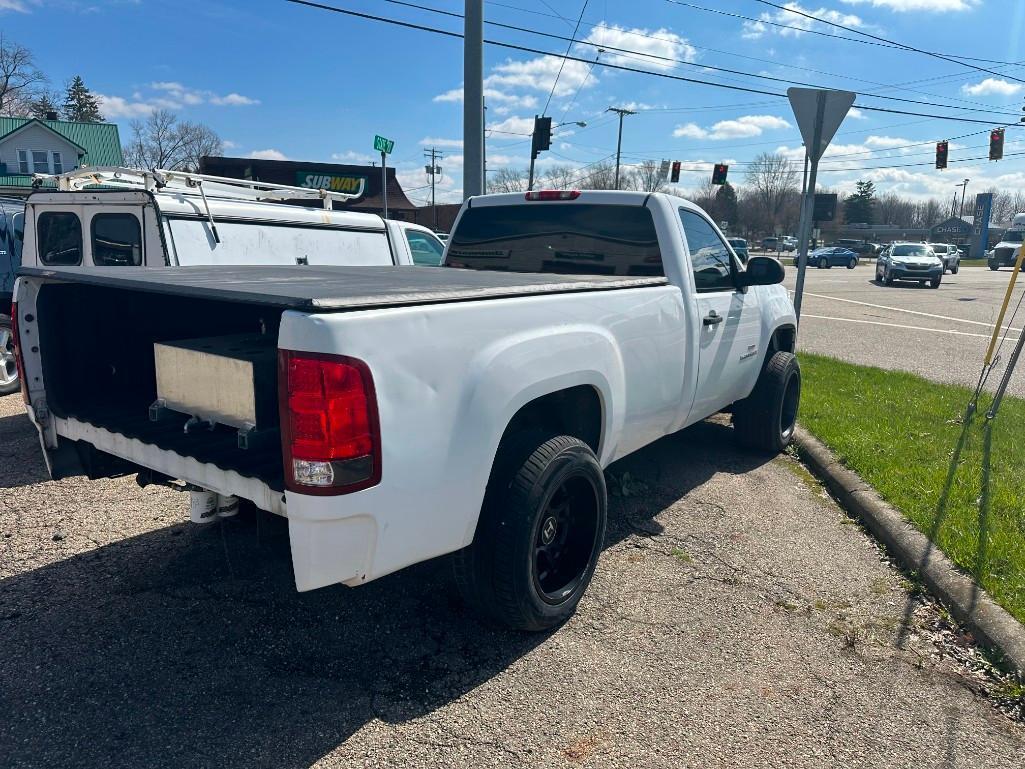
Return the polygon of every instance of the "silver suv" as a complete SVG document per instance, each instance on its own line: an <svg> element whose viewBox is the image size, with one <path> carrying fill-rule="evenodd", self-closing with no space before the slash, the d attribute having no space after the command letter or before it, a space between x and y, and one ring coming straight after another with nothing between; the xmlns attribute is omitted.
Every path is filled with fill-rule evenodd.
<svg viewBox="0 0 1025 769"><path fill-rule="evenodd" d="M929 244L936 256L940 258L943 263L943 270L945 274L948 270L951 274L957 274L959 269L960 255L960 250L956 245L932 243Z"/></svg>

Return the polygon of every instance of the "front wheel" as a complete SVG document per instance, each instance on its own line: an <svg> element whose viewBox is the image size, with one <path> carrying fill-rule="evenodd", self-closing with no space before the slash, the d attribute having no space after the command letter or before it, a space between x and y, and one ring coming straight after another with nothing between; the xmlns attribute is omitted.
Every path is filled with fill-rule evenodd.
<svg viewBox="0 0 1025 769"><path fill-rule="evenodd" d="M942 278L941 277L937 277L930 280L929 283L930 288L934 289L938 289L940 287Z"/></svg>
<svg viewBox="0 0 1025 769"><path fill-rule="evenodd" d="M883 285L888 286L892 286L894 281L892 274L889 270L885 270L883 278Z"/></svg>
<svg viewBox="0 0 1025 769"><path fill-rule="evenodd" d="M999 270L999 265L996 264L992 262L988 262L988 266L991 271L995 271Z"/></svg>
<svg viewBox="0 0 1025 769"><path fill-rule="evenodd" d="M539 436L522 435L503 442L488 487L473 543L456 554L454 561L456 581L466 602L485 618L515 630L541 631L562 623L573 614L592 577L604 539L607 513L607 492L602 469L591 448L573 436L558 436L538 443Z"/></svg>
<svg viewBox="0 0 1025 769"><path fill-rule="evenodd" d="M849 261L847 265L848 270L849 269L853 269L857 266L858 262L857 258L852 257Z"/></svg>
<svg viewBox="0 0 1025 769"><path fill-rule="evenodd" d="M829 260L823 257L818 260L818 265L817 265L819 269L825 269L829 267Z"/></svg>
<svg viewBox="0 0 1025 769"><path fill-rule="evenodd" d="M9 395L19 391L20 387L19 377L14 350L14 341L12 323L10 316L0 314L0 396Z"/></svg>
<svg viewBox="0 0 1025 769"><path fill-rule="evenodd" d="M784 351L776 351L767 361L751 394L745 399L734 404L733 423L739 443L749 448L775 453L784 450L792 440L799 406L801 390L801 374L799 364L795 354Z"/></svg>
<svg viewBox="0 0 1025 769"><path fill-rule="evenodd" d="M959 264L955 264L955 265L951 267L950 272L954 275L958 274L959 268Z"/></svg>

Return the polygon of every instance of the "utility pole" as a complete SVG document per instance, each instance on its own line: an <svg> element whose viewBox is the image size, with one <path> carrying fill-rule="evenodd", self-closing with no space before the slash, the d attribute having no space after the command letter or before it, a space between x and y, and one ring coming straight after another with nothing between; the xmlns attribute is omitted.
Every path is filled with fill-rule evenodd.
<svg viewBox="0 0 1025 769"><path fill-rule="evenodd" d="M464 21L464 94L463 135L464 149L463 194L464 201L469 196L482 194L484 185L483 159L484 129L483 80L483 0L465 0Z"/></svg>
<svg viewBox="0 0 1025 769"><path fill-rule="evenodd" d="M967 185L971 180L966 178L961 185L955 185L962 187L962 195L960 209L958 214L959 218L963 217L963 214L965 199Z"/></svg>
<svg viewBox="0 0 1025 769"><path fill-rule="evenodd" d="M434 229L437 230L438 224L438 218L436 204L436 176L443 171L435 162L443 156L443 153L432 146L429 151L424 151L425 159L429 154L430 161L429 165L425 166L425 171L430 178L431 194L431 204L432 208Z"/></svg>
<svg viewBox="0 0 1025 769"><path fill-rule="evenodd" d="M615 181L615 188L617 191L620 187L621 142L622 142L623 118L627 115L637 114L629 109L612 107L611 106L605 111L618 113L619 122L616 158Z"/></svg>

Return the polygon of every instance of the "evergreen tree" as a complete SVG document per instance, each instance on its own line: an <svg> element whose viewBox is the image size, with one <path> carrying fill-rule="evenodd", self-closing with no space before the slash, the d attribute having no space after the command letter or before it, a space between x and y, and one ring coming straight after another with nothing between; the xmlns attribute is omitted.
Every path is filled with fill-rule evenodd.
<svg viewBox="0 0 1025 769"><path fill-rule="evenodd" d="M730 183L727 182L720 186L715 195L715 212L719 222L723 221L727 221L731 227L736 227L738 223L738 200L736 191Z"/></svg>
<svg viewBox="0 0 1025 769"><path fill-rule="evenodd" d="M85 85L81 77L76 75L67 87L63 108L64 118L67 120L85 122L103 122L103 118L100 112L97 99Z"/></svg>
<svg viewBox="0 0 1025 769"><path fill-rule="evenodd" d="M54 99L52 94L44 92L30 103L29 111L31 116L43 120L48 119L48 115L55 114L59 115L61 110Z"/></svg>
<svg viewBox="0 0 1025 769"><path fill-rule="evenodd" d="M844 204L845 219L846 223L860 223L873 224L876 203L874 183L870 180L856 181L856 192L845 199Z"/></svg>

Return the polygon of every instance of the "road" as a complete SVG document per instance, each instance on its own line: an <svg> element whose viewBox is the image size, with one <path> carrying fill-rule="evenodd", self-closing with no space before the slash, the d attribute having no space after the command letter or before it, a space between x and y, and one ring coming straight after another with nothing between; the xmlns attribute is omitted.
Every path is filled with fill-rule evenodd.
<svg viewBox="0 0 1025 769"><path fill-rule="evenodd" d="M5 769L28 767L381 767L954 767L1007 769L1025 753L1025 728L977 692L986 681L948 656L950 650L973 654L932 605L914 594L866 535L787 456L770 459L736 451L731 429L721 417L665 439L611 468L610 529L594 582L573 619L551 634L516 635L482 626L454 599L445 558L417 566L354 590L339 587L298 595L293 586L285 525L279 518L253 514L203 528L189 524L182 495L162 488L139 489L132 479L46 481L36 439L16 395L0 399L0 755Z"/></svg>
<svg viewBox="0 0 1025 769"><path fill-rule="evenodd" d="M985 353L1011 273L1009 269L993 272L983 267L962 267L957 275L946 274L938 290L900 283L888 288L874 283L874 264L863 263L853 270L835 267L827 270L808 269L798 346L802 350L829 355L855 363L908 371L939 381L975 387ZM1025 320L1025 305L1014 320L1011 334L1003 347L1005 361ZM1012 377L1009 393L1025 397L1025 362ZM797 273L789 258L783 260L787 268L786 285L793 291ZM1015 289L1007 318L1025 289L1025 275ZM1002 366L989 378L988 389L996 385L1002 371Z"/></svg>

